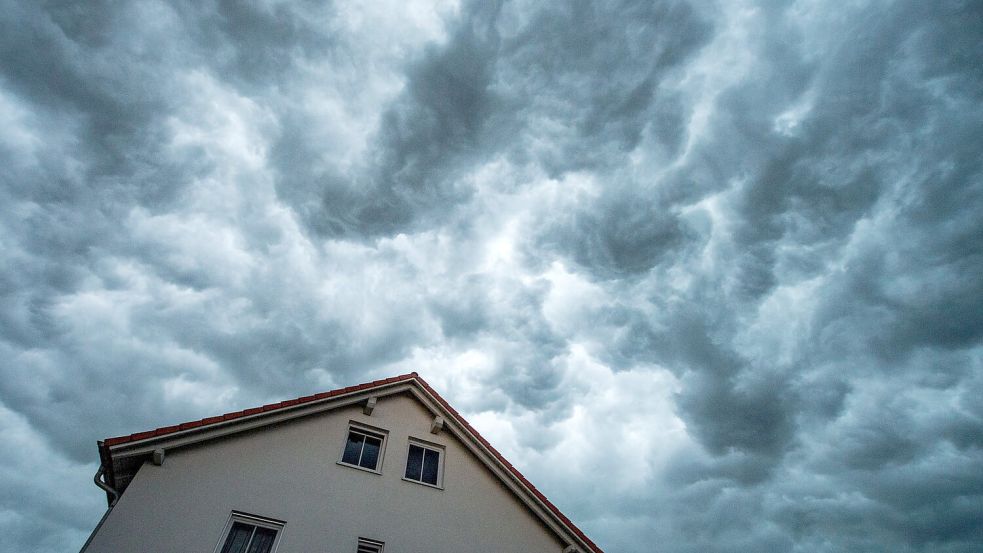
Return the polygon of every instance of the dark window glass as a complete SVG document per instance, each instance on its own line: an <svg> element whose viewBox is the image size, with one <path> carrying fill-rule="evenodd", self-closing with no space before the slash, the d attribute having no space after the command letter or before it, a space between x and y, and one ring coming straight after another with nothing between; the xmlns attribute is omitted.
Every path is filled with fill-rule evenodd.
<svg viewBox="0 0 983 553"><path fill-rule="evenodd" d="M220 553L270 553L277 533L277 530L247 524L240 522L234 522Z"/></svg>
<svg viewBox="0 0 983 553"><path fill-rule="evenodd" d="M349 464L357 465L361 454L362 445L364 441L364 436L350 431L347 441L342 461Z"/></svg>
<svg viewBox="0 0 983 553"><path fill-rule="evenodd" d="M257 527L248 551L248 553L268 553L271 551L276 534L276 531L272 529Z"/></svg>
<svg viewBox="0 0 983 553"><path fill-rule="evenodd" d="M409 479L437 486L438 479L440 452L412 444L409 446L405 477Z"/></svg>
<svg viewBox="0 0 983 553"><path fill-rule="evenodd" d="M246 553L246 547L248 546L254 527L238 522L234 522L230 530L225 543L222 549L221 553Z"/></svg>
<svg viewBox="0 0 983 553"><path fill-rule="evenodd" d="M422 475L422 481L433 485L437 485L439 458L439 453L436 451L427 449L425 452Z"/></svg>
<svg viewBox="0 0 983 553"><path fill-rule="evenodd" d="M372 470L376 470L380 460L382 438L374 435L369 435L354 431L350 431L346 443L344 452L342 458L343 463L359 466Z"/></svg>
<svg viewBox="0 0 983 553"><path fill-rule="evenodd" d="M365 468L375 470L377 466L381 444L381 440L373 437L366 436L364 439L364 447L359 465Z"/></svg>
<svg viewBox="0 0 983 553"><path fill-rule="evenodd" d="M409 449L405 477L414 480L420 480L422 471L424 451L422 447L410 444Z"/></svg>

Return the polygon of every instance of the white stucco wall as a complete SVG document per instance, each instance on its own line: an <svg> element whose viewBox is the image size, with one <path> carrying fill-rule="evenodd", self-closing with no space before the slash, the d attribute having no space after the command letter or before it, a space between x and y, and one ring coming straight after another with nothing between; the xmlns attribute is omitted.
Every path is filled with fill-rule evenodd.
<svg viewBox="0 0 983 553"><path fill-rule="evenodd" d="M432 415L409 395L381 397L371 417L363 414L360 407L346 407L267 429L168 452L163 466L144 464L94 538L86 553L160 552L213 553L232 510L286 521L277 553L354 553L358 536L385 541L385 553L449 553L482 552L506 553L561 552L564 545L506 489L449 433L429 434ZM389 430L381 475L338 465L350 420ZM436 489L403 480L408 437L439 443L446 447L443 489Z"/></svg>

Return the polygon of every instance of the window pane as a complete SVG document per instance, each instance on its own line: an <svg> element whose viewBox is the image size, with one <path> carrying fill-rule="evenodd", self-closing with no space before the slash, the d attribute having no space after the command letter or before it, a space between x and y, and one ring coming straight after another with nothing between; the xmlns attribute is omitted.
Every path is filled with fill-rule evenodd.
<svg viewBox="0 0 983 553"><path fill-rule="evenodd" d="M410 445L407 462L405 477L409 479L420 480L421 476L423 461L423 455L424 451L421 447L414 445Z"/></svg>
<svg viewBox="0 0 983 553"><path fill-rule="evenodd" d="M429 450L425 450L425 454L423 466L422 481L433 485L437 485L438 470L439 462L439 452L427 449Z"/></svg>
<svg viewBox="0 0 983 553"><path fill-rule="evenodd" d="M234 522L223 547L221 553L246 553L247 546L254 527L238 522Z"/></svg>
<svg viewBox="0 0 983 553"><path fill-rule="evenodd" d="M268 553L271 551L276 534L276 531L272 529L257 527L251 544L247 553Z"/></svg>
<svg viewBox="0 0 983 553"><path fill-rule="evenodd" d="M345 463L354 464L358 464L359 457L361 452L362 444L364 436L350 431L347 441L342 461Z"/></svg>
<svg viewBox="0 0 983 553"><path fill-rule="evenodd" d="M376 469L378 461L379 453L381 444L381 440L372 437L366 436L364 440L364 448L361 459L360 466L370 469Z"/></svg>

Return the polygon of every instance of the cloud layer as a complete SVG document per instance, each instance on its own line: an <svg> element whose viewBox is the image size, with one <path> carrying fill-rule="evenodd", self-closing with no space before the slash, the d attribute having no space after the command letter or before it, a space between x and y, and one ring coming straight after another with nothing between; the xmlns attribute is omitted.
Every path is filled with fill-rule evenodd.
<svg viewBox="0 0 983 553"><path fill-rule="evenodd" d="M420 371L607 551L970 552L983 548L983 79L983 8L969 1L769 2L462 2L330 3L328 2L0 2L0 433L15 454L0 458L0 533L7 548L42 552L78 549L103 512L105 499L90 481L98 463L94 440L412 370Z"/></svg>

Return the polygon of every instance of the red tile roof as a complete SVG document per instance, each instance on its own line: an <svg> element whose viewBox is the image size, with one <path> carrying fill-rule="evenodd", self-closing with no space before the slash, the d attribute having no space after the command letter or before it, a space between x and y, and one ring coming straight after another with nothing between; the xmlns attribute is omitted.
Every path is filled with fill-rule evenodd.
<svg viewBox="0 0 983 553"><path fill-rule="evenodd" d="M420 377L415 372L394 377L307 396L234 412L171 426L162 427L149 431L108 438L102 441L106 446L110 447L125 443L171 434L176 432L240 418L261 413L272 411L324 399L362 391L393 383L410 380Z"/></svg>
<svg viewBox="0 0 983 553"><path fill-rule="evenodd" d="M185 430L206 426L253 415L286 408L323 399L364 391L394 383L415 380L439 403L452 415L457 423L464 428L510 471L526 489L536 497L574 533L592 548L593 553L604 553L601 549L591 540L493 446L456 410L422 378L415 372L406 374L280 402L183 423L117 437L107 438L100 444L100 450L105 449L111 459L110 447L147 438L163 436Z"/></svg>

